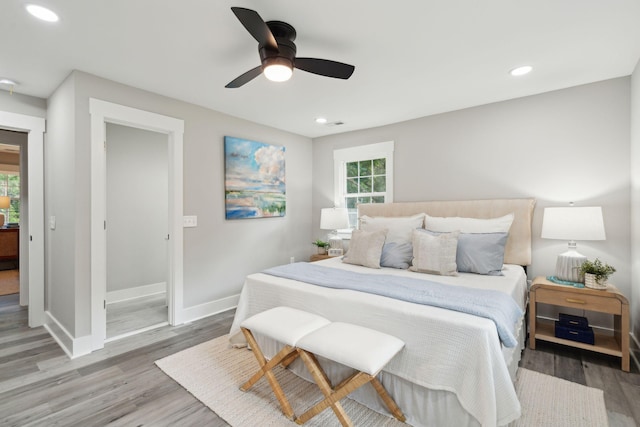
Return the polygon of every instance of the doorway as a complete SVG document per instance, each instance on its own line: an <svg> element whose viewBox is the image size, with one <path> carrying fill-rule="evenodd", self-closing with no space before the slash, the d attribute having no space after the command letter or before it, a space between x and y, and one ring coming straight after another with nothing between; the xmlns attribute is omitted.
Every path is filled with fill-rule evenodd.
<svg viewBox="0 0 640 427"><path fill-rule="evenodd" d="M106 343L168 324L167 290L168 230L168 138L166 134L110 123L106 123L106 200L107 280L106 287L107 297L106 314L107 320Z"/></svg>
<svg viewBox="0 0 640 427"><path fill-rule="evenodd" d="M20 202L22 190L21 181L21 146L26 146L27 134L23 132L0 130L0 296L13 295L19 298L20 288L20 271L19 267L20 253L19 227L20 223Z"/></svg>
<svg viewBox="0 0 640 427"><path fill-rule="evenodd" d="M18 142L21 147L20 158L22 182L21 189L20 210L23 216L20 220L19 251L20 287L19 299L20 305L28 306L28 326L33 327L43 326L45 317L44 308L45 295L44 282L44 142L45 118L36 117L4 111L0 111L0 129L26 133L26 143Z"/></svg>
<svg viewBox="0 0 640 427"><path fill-rule="evenodd" d="M106 130L107 124L115 124L164 134L168 141L167 159L168 169L168 211L166 295L168 310L168 323L172 325L183 323L183 161L182 152L184 125L182 120L108 102L90 98L91 131L91 351L103 348L106 338L107 274L107 191Z"/></svg>

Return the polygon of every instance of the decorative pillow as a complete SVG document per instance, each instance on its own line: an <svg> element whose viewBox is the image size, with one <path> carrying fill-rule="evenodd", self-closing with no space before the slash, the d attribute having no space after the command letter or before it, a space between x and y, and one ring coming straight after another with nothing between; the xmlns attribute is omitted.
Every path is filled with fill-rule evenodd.
<svg viewBox="0 0 640 427"><path fill-rule="evenodd" d="M514 214L511 213L501 217L489 219L454 217L432 217L428 215L425 216L425 229L438 232L449 232L457 230L463 233L485 233L508 232L514 219Z"/></svg>
<svg viewBox="0 0 640 427"><path fill-rule="evenodd" d="M413 247L411 243L401 243L391 242L383 245L380 263L381 267L388 267L402 269L408 269L413 257Z"/></svg>
<svg viewBox="0 0 640 427"><path fill-rule="evenodd" d="M349 246L349 250L343 258L343 262L373 268L380 268L380 263L382 250L385 240L386 230L371 231L357 230L353 230Z"/></svg>
<svg viewBox="0 0 640 427"><path fill-rule="evenodd" d="M508 237L508 233L505 232L501 233L461 233L458 239L458 243L456 261L458 272L465 272L496 276L503 275L502 270L504 259L505 247Z"/></svg>
<svg viewBox="0 0 640 427"><path fill-rule="evenodd" d="M384 267L400 268L407 269L411 262L413 254L412 245L411 243L413 230L423 228L425 214L422 213L406 217L370 217L365 215L360 218L360 230L371 231L386 229L387 233L380 264Z"/></svg>
<svg viewBox="0 0 640 427"><path fill-rule="evenodd" d="M413 264L410 268L410 270L417 272L451 276L457 275L456 255L457 249L459 232L455 231L450 233L434 234L424 230L414 230L412 235L413 249Z"/></svg>

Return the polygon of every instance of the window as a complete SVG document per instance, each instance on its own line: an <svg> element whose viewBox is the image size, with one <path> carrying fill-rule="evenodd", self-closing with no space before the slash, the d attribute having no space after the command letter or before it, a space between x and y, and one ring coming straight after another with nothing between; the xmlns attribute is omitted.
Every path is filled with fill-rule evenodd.
<svg viewBox="0 0 640 427"><path fill-rule="evenodd" d="M18 173L6 172L0 172L0 195L5 195L10 197L10 207L7 209L0 209L0 210L5 216L5 223L18 223L20 219L20 177Z"/></svg>
<svg viewBox="0 0 640 427"><path fill-rule="evenodd" d="M354 229L357 225L357 205L361 203L387 203L393 201L393 159L394 141L386 142L343 149L334 150L334 176L335 198L334 202L337 207L346 207L349 212L350 227Z"/></svg>

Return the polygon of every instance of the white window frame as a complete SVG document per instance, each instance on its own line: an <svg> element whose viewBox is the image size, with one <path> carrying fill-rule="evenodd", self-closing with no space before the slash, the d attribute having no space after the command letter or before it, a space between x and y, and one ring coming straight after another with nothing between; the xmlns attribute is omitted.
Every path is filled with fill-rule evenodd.
<svg viewBox="0 0 640 427"><path fill-rule="evenodd" d="M393 202L393 178L394 174L393 163L394 141L376 143L347 148L334 150L334 203L336 207L345 207L346 187L346 164L350 162L371 160L382 158L386 158L386 182L385 203ZM341 234L345 233L350 234L350 230L340 230Z"/></svg>

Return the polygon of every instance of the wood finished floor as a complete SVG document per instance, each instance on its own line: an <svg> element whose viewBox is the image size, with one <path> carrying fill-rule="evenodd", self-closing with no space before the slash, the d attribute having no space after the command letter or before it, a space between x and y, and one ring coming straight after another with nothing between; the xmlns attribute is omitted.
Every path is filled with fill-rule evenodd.
<svg viewBox="0 0 640 427"><path fill-rule="evenodd" d="M153 361L227 333L233 319L234 311L229 311L178 327L164 327L106 344L104 349L71 361L43 328L30 329L27 325L27 309L19 307L17 295L0 296L0 426L182 426L226 426L227 424L156 367ZM640 376L635 366L632 373L625 373L619 370L619 359L571 349L547 343L539 343L537 350L525 350L521 365L526 368L594 387L603 388L611 427L640 425Z"/></svg>
<svg viewBox="0 0 640 427"><path fill-rule="evenodd" d="M136 331L168 321L168 308L166 304L166 292L156 294L142 297L120 302L107 304L106 311L107 324L106 333L108 339Z"/></svg>

